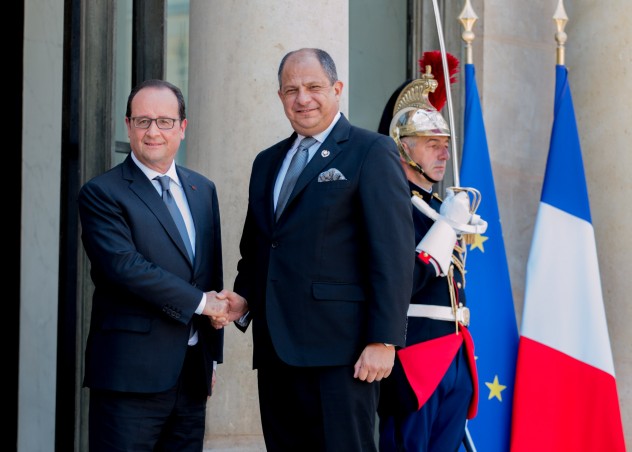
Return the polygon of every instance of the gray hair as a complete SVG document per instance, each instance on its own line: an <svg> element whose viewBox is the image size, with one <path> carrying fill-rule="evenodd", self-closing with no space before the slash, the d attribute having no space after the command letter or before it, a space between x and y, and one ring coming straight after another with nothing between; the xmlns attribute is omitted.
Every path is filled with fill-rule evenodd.
<svg viewBox="0 0 632 452"><path fill-rule="evenodd" d="M336 67L332 58L325 50L314 48L303 48L289 52L284 56L280 63L278 71L278 80L279 86L281 89L282 81L282 73L286 62L289 57L298 52L307 51L315 55L319 61L331 84L334 84L338 79Z"/></svg>

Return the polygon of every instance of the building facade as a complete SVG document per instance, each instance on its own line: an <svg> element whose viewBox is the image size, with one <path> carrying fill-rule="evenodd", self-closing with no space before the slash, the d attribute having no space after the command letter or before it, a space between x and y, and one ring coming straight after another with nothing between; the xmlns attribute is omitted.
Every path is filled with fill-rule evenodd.
<svg viewBox="0 0 632 452"><path fill-rule="evenodd" d="M11 329L11 380L18 389L10 404L17 414L9 429L18 451L87 451L87 391L81 387L83 351L89 323L91 288L88 263L81 246L76 197L82 183L119 162L128 151L124 127L125 101L133 84L147 78L166 78L182 87L188 99L189 128L178 161L206 175L217 183L222 215L225 285L230 288L236 273L239 239L245 214L250 166L257 153L291 132L277 96L277 66L285 52L302 47L321 47L333 54L343 84L342 110L354 123L376 131L383 108L391 93L406 79L418 75L416 62L423 51L438 49L437 26L431 0L329 0L281 2L266 0L223 1L167 0L26 0L9 4L9 19L23 30L23 39L15 45L14 30L5 39L8 61L14 62L7 88L12 107L8 123L18 129L11 137L9 162L19 166L20 195L9 202L10 212L22 220L11 227L10 268L7 279L12 300L9 312L19 317L18 328ZM566 55L581 142L599 258L604 299L627 445L632 442L632 332L627 326L632 317L630 264L626 251L632 248L632 234L626 231L632 217L627 201L632 189L628 171L632 169L632 154L628 151L632 113L626 94L632 90L632 35L626 20L632 13L632 3L626 0L604 3L578 0L564 4L568 15ZM471 0L477 16L473 52L503 228L518 324L521 318L527 261L541 192L552 123L556 56L555 26L552 17L560 0ZM228 440L261 442L255 372L251 369L251 336L230 327L226 333L226 362L219 367L217 390L208 403L207 449ZM465 63L465 46L458 17L465 0L438 0L446 49ZM463 82L453 86L455 117L462 118ZM463 126L457 121L457 138Z"/></svg>

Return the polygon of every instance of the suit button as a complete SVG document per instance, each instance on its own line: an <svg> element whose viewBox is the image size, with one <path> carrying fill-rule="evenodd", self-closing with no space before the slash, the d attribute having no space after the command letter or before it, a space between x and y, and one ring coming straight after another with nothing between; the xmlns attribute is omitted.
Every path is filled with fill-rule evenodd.
<svg viewBox="0 0 632 452"><path fill-rule="evenodd" d="M279 245L280 244L276 241L274 241L273 243L272 241L271 247L274 249L278 247Z"/></svg>

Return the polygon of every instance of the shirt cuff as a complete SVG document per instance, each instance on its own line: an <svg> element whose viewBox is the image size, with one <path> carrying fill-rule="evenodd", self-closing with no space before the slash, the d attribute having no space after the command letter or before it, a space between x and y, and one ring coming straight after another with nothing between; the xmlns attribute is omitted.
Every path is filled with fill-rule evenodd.
<svg viewBox="0 0 632 452"><path fill-rule="evenodd" d="M204 308L206 303L206 293L203 292L202 294L202 298L196 310L195 309L195 314L202 314Z"/></svg>
<svg viewBox="0 0 632 452"><path fill-rule="evenodd" d="M249 320L250 311L247 311L242 317L235 321L239 326L246 327L248 326Z"/></svg>

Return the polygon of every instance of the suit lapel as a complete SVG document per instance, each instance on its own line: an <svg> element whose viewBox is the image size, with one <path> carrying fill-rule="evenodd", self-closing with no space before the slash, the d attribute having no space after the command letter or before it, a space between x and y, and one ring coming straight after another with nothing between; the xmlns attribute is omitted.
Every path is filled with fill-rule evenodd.
<svg viewBox="0 0 632 452"><path fill-rule="evenodd" d="M131 156L127 156L123 170L123 178L128 180L130 190L134 193L146 204L148 208L156 217L181 253L189 260L187 252L181 236L173 219L166 206L152 183L136 165L131 158Z"/></svg>
<svg viewBox="0 0 632 452"><path fill-rule="evenodd" d="M196 256L200 255L198 250L201 246L201 237L197 230L197 225L206 220L203 217L208 207L205 201L203 201L197 186L192 183L191 176L191 172L186 169L176 165L176 170L184 191L191 215L194 227L196 231L195 249L194 252Z"/></svg>
<svg viewBox="0 0 632 452"><path fill-rule="evenodd" d="M307 185L311 181L318 176L323 169L330 165L343 150L341 143L349 139L350 125L343 114L326 139L320 146L299 177L295 186L286 204L286 208L292 201Z"/></svg>

